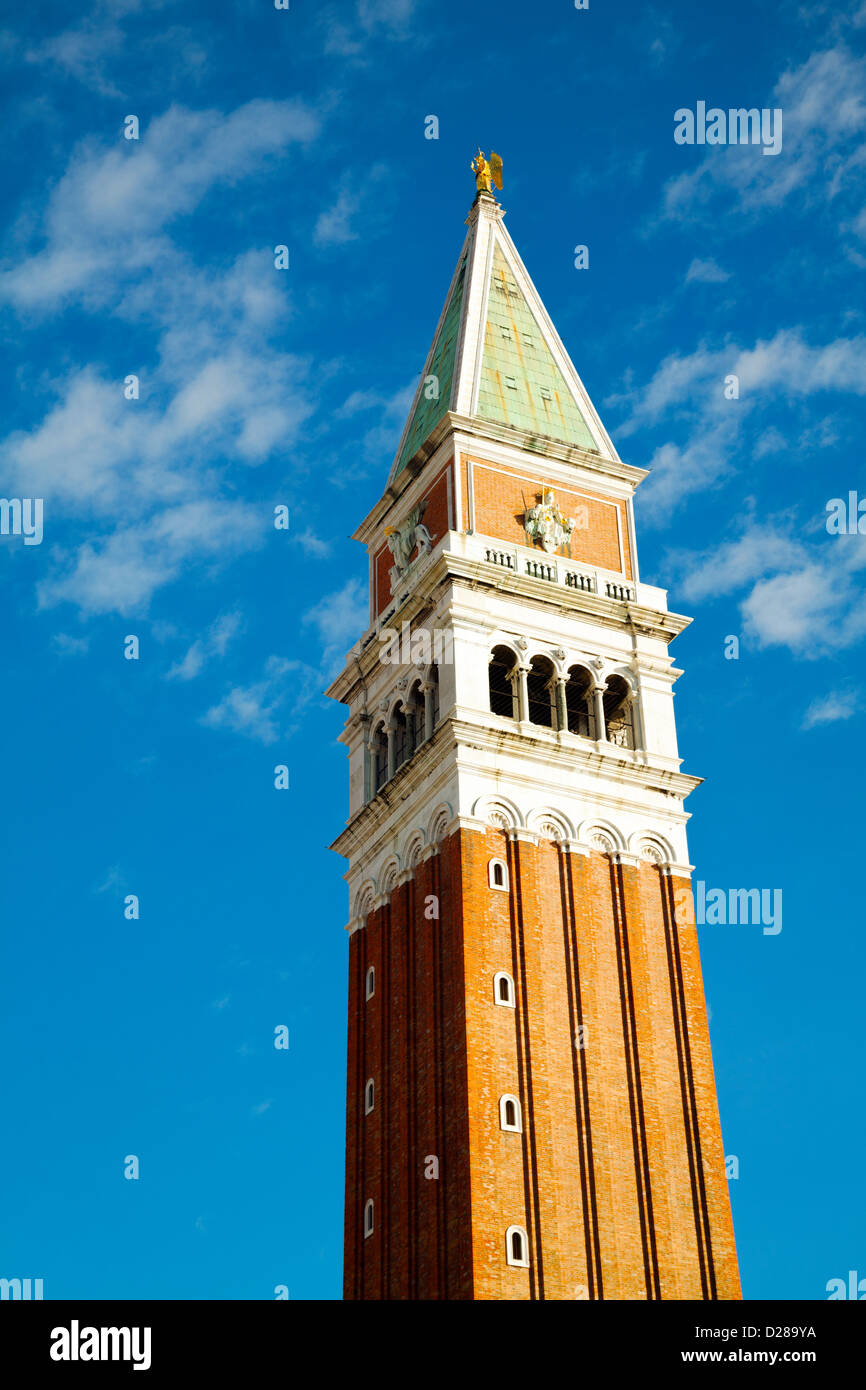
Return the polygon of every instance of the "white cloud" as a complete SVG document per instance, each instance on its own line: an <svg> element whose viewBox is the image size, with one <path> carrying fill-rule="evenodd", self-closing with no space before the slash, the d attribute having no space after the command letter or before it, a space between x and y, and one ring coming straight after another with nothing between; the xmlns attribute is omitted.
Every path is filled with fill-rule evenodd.
<svg viewBox="0 0 866 1390"><path fill-rule="evenodd" d="M195 678L213 656L223 657L230 643L242 628L242 618L239 610L233 610L218 617L203 636L192 643L182 660L171 667L167 677L187 681Z"/></svg>
<svg viewBox="0 0 866 1390"><path fill-rule="evenodd" d="M68 519L87 521L77 553L56 545L39 591L40 605L71 601L88 613L145 611L155 589L174 580L185 567L203 559L212 567L260 542L263 529L251 503L234 502L229 474L233 465L255 466L292 443L316 406L309 389L310 363L270 343L288 316L286 292L267 247L246 250L227 266L199 265L174 245L167 231L176 219L194 211L208 192L234 184L318 131L318 119L299 103L253 101L226 115L173 108L150 123L140 145L119 139L110 147L85 142L73 152L66 172L49 196L44 219L44 249L0 275L0 295L25 315L57 314L70 304L155 330L156 361L126 367L140 377L140 400L125 400L122 378L110 379L94 365L51 380L47 407L31 428L16 431L0 442L0 464L11 488L43 497L55 524Z"/></svg>
<svg viewBox="0 0 866 1390"><path fill-rule="evenodd" d="M157 267L172 251L164 232L174 221L193 212L211 189L237 184L294 144L307 144L319 131L318 117L301 103L257 99L225 114L215 110L194 111L174 105L147 125L138 141L125 141L119 131L114 143L84 141L73 152L67 170L50 196L44 219L45 247L0 277L0 296L23 310L53 310L76 294L87 294L98 304L113 300L117 283L137 278L147 267Z"/></svg>
<svg viewBox="0 0 866 1390"><path fill-rule="evenodd" d="M147 523L121 528L99 541L86 541L72 554L57 549L52 555L56 569L37 586L39 606L43 608L62 602L73 602L90 614L117 613L127 615L143 612L155 590L169 583L202 559L222 564L229 558L262 542L263 528L258 510L245 502L205 498L161 510Z"/></svg>
<svg viewBox="0 0 866 1390"><path fill-rule="evenodd" d="M387 166L380 162L364 173L355 170L353 177L353 189L341 189L333 204L319 215L314 228L313 237L314 243L319 246L342 245L358 239L363 234L368 237L385 225L382 218L383 204L381 187L388 174Z"/></svg>
<svg viewBox="0 0 866 1390"><path fill-rule="evenodd" d="M783 141L781 154L767 158L758 146L740 145L708 148L699 164L670 180L664 189L663 216L675 219L710 216L716 197L723 197L729 206L733 195L740 210L757 213L779 207L795 194L806 200L832 201L851 182L862 165L862 142L866 126L866 59L854 55L842 41L781 74L769 99L756 94L747 102L740 91L731 94L727 107L750 106L780 108L783 113Z"/></svg>
<svg viewBox="0 0 866 1390"><path fill-rule="evenodd" d="M717 599L741 592L739 605L744 634L758 648L784 647L799 658L812 659L849 649L866 636L866 598L859 577L866 564L866 536L829 536L824 529L808 542L792 533L791 523L750 522L739 536L708 551L670 557L681 574L680 586L686 597L694 601Z"/></svg>
<svg viewBox="0 0 866 1390"><path fill-rule="evenodd" d="M314 228L314 242L318 245L340 245L356 239L361 234L352 225L352 220L356 215L360 207L360 197L343 189L332 207L319 215Z"/></svg>
<svg viewBox="0 0 866 1390"><path fill-rule="evenodd" d="M781 452L786 446L786 441L783 435L775 426L771 426L762 432L753 446L752 455L756 460L771 454Z"/></svg>
<svg viewBox="0 0 866 1390"><path fill-rule="evenodd" d="M694 258L689 266L686 275L686 283L700 282L705 283L722 283L730 279L730 274L726 271L712 258L703 259Z"/></svg>
<svg viewBox="0 0 866 1390"><path fill-rule="evenodd" d="M344 588L325 596L303 616L302 623L317 628L322 645L322 663L326 668L337 654L342 655L369 627L369 602L365 586L357 579L351 579Z"/></svg>
<svg viewBox="0 0 866 1390"><path fill-rule="evenodd" d="M340 13L333 7L324 11L322 17L325 26L325 52L345 57L355 57L363 51L365 41L373 37L384 37L398 42L411 38L417 42L422 38L417 27L412 28L411 23L417 8L417 0L358 0L347 22L344 7Z"/></svg>
<svg viewBox="0 0 866 1390"><path fill-rule="evenodd" d="M683 436L679 442L667 441L658 446L649 461L651 475L638 492L638 506L645 525L666 521L673 510L693 494L719 485L733 470L745 419L781 400L802 400L827 391L866 396L866 335L840 339L821 345L808 344L800 327L778 331L771 340L760 340L747 349L733 344L713 350L703 346L686 355L672 354L663 361L649 382L610 399L610 404L627 406L630 412L614 433L623 438L666 421ZM758 441L758 458L777 442L776 437L751 426ZM725 395L727 377L737 376L740 397L730 400Z"/></svg>
<svg viewBox="0 0 866 1390"><path fill-rule="evenodd" d="M65 655L79 655L85 653L89 647L89 639L85 637L76 637L62 633L55 633L52 639L53 644L58 651Z"/></svg>
<svg viewBox="0 0 866 1390"><path fill-rule="evenodd" d="M859 708L859 699L855 692L832 692L812 702L805 713L801 728L808 729L824 724L847 720L855 715Z"/></svg>
<svg viewBox="0 0 866 1390"><path fill-rule="evenodd" d="M680 587L687 599L696 601L732 592L774 571L795 570L807 563L807 548L798 540L770 523L752 522L738 538L723 545L688 557Z"/></svg>
<svg viewBox="0 0 866 1390"><path fill-rule="evenodd" d="M298 668L299 663L271 655L266 663L263 678L251 686L236 686L229 690L220 702L205 713L202 722L210 728L226 729L265 744L273 744L281 736L280 711L284 706L287 694L286 676Z"/></svg>

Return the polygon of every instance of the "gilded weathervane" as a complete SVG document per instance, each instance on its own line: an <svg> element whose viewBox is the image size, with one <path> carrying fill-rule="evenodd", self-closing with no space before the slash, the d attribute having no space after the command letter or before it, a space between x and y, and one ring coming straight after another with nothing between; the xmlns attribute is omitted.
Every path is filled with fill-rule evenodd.
<svg viewBox="0 0 866 1390"><path fill-rule="evenodd" d="M493 151L488 161L479 147L477 155L473 160L470 167L476 176L476 190L491 193L491 182L497 189L502 190L502 158Z"/></svg>

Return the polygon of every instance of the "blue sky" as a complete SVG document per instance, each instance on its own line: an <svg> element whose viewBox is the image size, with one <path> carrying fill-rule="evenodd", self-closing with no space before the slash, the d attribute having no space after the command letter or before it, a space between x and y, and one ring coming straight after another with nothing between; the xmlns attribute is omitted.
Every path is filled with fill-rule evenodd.
<svg viewBox="0 0 866 1390"><path fill-rule="evenodd" d="M348 807L341 713L320 692L365 623L365 554L348 536L380 495L464 234L475 146L503 154L508 227L623 458L654 471L637 496L641 573L696 621L676 643L678 728L685 769L708 780L691 798L690 857L707 886L782 889L783 928L703 926L701 943L726 1152L740 1159L731 1190L745 1296L822 1299L828 1279L866 1270L863 1194L862 819L866 545L860 535L828 535L826 502L866 488L863 453L866 382L866 3L731 3L716 13L690 3L434 5L420 0L213 4L103 0L89 8L44 3L6 13L2 32L5 220L0 277L3 400L1 495L44 498L43 543L0 537L5 748L2 1013L4 1076L0 1274L44 1278L46 1297L270 1298L279 1283L296 1299L340 1297L347 908L341 861L328 850ZM783 151L675 144L674 111L697 104L783 109ZM273 530L275 505L291 507L290 532ZM273 766L290 767L290 790L274 791ZM125 1155L139 1156L140 1180L123 1179ZM290 269L274 270L275 245L289 246ZM122 138L127 115L139 116L140 140ZM574 245L589 246L589 269L574 269ZM140 660L123 659L128 634L140 638ZM140 919L124 919L126 895L140 897ZM123 398L127 375L140 377L140 399ZM290 1028L289 1051L272 1046L279 1024ZM427 115L439 116L439 140L424 140ZM727 375L739 377L739 399L724 398Z"/></svg>

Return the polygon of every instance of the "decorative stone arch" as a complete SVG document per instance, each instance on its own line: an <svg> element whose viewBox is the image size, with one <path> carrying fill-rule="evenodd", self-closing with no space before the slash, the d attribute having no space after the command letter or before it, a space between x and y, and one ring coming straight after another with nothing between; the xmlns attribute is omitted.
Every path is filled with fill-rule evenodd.
<svg viewBox="0 0 866 1390"><path fill-rule="evenodd" d="M603 853L626 852L626 842L620 832L610 823L595 819L584 821L579 828L578 838L582 842Z"/></svg>
<svg viewBox="0 0 866 1390"><path fill-rule="evenodd" d="M561 653L562 649L554 649L540 643L536 645L532 643L520 657L526 664L530 664L533 660L542 659L550 664L559 675L563 668L563 658L556 653Z"/></svg>
<svg viewBox="0 0 866 1390"><path fill-rule="evenodd" d="M397 878L400 872L400 861L396 855L392 855L385 861L380 870L378 878L379 895L388 895L392 892L396 885Z"/></svg>
<svg viewBox="0 0 866 1390"><path fill-rule="evenodd" d="M633 668L627 665L610 665L605 668L599 679L604 683L614 677L621 677L630 688L632 698L638 694L638 681L635 675Z"/></svg>
<svg viewBox="0 0 866 1390"><path fill-rule="evenodd" d="M497 794L480 796L473 805L472 814L475 818L479 819L496 828L505 830L523 827L524 819L518 807L508 799Z"/></svg>
<svg viewBox="0 0 866 1390"><path fill-rule="evenodd" d="M571 823L563 813L551 808L537 808L531 812L527 819L528 828L536 832L543 838L558 842L575 838L574 829Z"/></svg>
<svg viewBox="0 0 866 1390"><path fill-rule="evenodd" d="M498 647L507 649L512 655L517 663L525 661L525 653L520 649L514 636L504 635L495 632L488 639L488 651L491 652Z"/></svg>
<svg viewBox="0 0 866 1390"><path fill-rule="evenodd" d="M674 862L673 849L669 842L663 837L655 832L637 832L631 836L629 843L629 850L643 861L660 866Z"/></svg>
<svg viewBox="0 0 866 1390"><path fill-rule="evenodd" d="M422 830L416 830L411 833L403 846L402 861L406 869L414 869L419 862L425 846L425 838Z"/></svg>
<svg viewBox="0 0 866 1390"><path fill-rule="evenodd" d="M371 796L375 797L388 780L389 772L387 720L380 717L373 723L368 744L370 767Z"/></svg>
<svg viewBox="0 0 866 1390"><path fill-rule="evenodd" d="M423 670L422 674L421 689L424 701L424 740L431 738L439 721L440 711L440 676L439 665L435 662L427 665Z"/></svg>
<svg viewBox="0 0 866 1390"><path fill-rule="evenodd" d="M561 712L559 696L561 677L554 659L548 650L541 649L527 658L523 689L524 719L538 727L545 727L555 730L561 726Z"/></svg>
<svg viewBox="0 0 866 1390"><path fill-rule="evenodd" d="M375 885L373 880L367 880L361 886L355 896L353 917L365 921L372 909L375 893Z"/></svg>
<svg viewBox="0 0 866 1390"><path fill-rule="evenodd" d="M453 818L453 812L451 806L447 803L442 803L434 812L428 824L427 841L429 845L438 845L444 837L445 831Z"/></svg>
<svg viewBox="0 0 866 1390"><path fill-rule="evenodd" d="M605 718L604 736L608 741L623 747L634 749L644 747L639 683L633 670L625 666L616 666L605 670L602 680L604 688L602 699ZM621 687L625 687L627 693L624 700L621 695L614 697L611 693Z"/></svg>
<svg viewBox="0 0 866 1390"><path fill-rule="evenodd" d="M597 692L598 686L598 677L589 658L580 657L569 661L561 678L561 727L569 733L587 738L596 738L599 713Z"/></svg>
<svg viewBox="0 0 866 1390"><path fill-rule="evenodd" d="M488 699L490 711L499 717L505 717L517 720L522 717L523 702L522 693L523 670L520 652L510 643L495 642L488 647L487 669Z"/></svg>

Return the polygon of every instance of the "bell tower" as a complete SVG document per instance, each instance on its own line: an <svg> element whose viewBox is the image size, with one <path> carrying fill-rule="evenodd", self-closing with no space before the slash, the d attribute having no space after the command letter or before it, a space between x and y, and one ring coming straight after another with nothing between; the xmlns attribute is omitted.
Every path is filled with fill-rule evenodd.
<svg viewBox="0 0 866 1390"><path fill-rule="evenodd" d="M646 473L620 460L520 259L491 188L503 166L479 153L468 230L384 494L354 534L369 556L370 620L327 693L348 707L349 817L333 848L346 858L350 906L344 1298L350 1299L738 1299L740 1290L691 893L684 800L700 780L681 771L674 720L671 642L690 620L668 610L666 591L640 582L632 495Z"/></svg>

